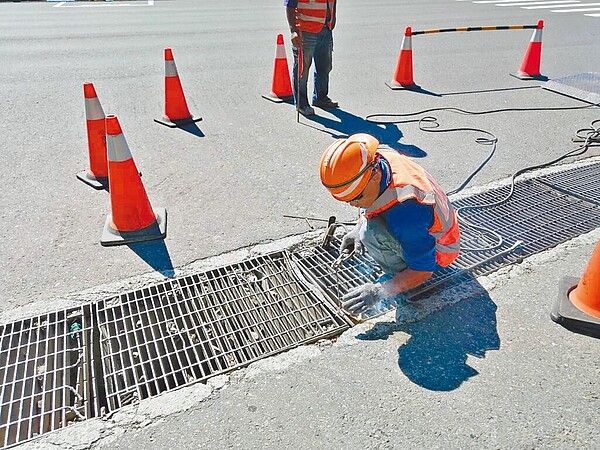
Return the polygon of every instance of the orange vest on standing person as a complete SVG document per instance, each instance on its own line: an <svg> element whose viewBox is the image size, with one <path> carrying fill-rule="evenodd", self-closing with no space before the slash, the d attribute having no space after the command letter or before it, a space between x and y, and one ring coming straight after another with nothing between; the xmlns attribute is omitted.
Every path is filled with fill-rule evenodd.
<svg viewBox="0 0 600 450"><path fill-rule="evenodd" d="M373 203L367 210L365 215L368 219L387 210L397 204L410 199L416 199L419 203L433 206L434 222L429 231L436 239L436 263L444 268L448 266L459 256L460 242L460 233L457 216L452 205L444 192L431 176L420 166L408 158L394 151L380 149L376 151L389 162L392 174L392 179L390 184L386 189Z"/></svg>
<svg viewBox="0 0 600 450"><path fill-rule="evenodd" d="M329 3L330 21L326 24L329 28L334 20L335 8L335 0L298 0L296 15L298 26L301 31L312 33L318 33L322 30L326 20L327 14L327 3Z"/></svg>

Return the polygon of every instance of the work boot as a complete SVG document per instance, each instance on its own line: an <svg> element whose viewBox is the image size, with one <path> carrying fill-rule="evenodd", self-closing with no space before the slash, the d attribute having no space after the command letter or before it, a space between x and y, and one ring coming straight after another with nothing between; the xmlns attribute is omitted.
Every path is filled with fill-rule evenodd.
<svg viewBox="0 0 600 450"><path fill-rule="evenodd" d="M320 99L316 99L312 102L313 106L318 107L324 109L334 109L339 107L339 106L338 102L332 101L329 97L325 97Z"/></svg>
<svg viewBox="0 0 600 450"><path fill-rule="evenodd" d="M297 108L300 113L301 114L306 117L315 115L315 111L314 110L311 106L307 105Z"/></svg>

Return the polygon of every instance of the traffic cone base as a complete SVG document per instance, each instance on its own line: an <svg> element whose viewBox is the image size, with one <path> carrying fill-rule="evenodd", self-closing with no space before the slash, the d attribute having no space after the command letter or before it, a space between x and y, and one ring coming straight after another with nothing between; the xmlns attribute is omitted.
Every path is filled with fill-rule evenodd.
<svg viewBox="0 0 600 450"><path fill-rule="evenodd" d="M560 281L559 288L559 297L555 303L552 310L551 315L552 320L570 331L581 334L600 339L600 319L595 318L585 313L573 305L572 301L570 300L569 295L578 285L579 279L575 277L565 277Z"/></svg>
<svg viewBox="0 0 600 450"><path fill-rule="evenodd" d="M514 73L510 73L510 75L521 80L530 80L543 81L547 81L549 77L539 74L541 75L530 75L524 72L519 71Z"/></svg>
<svg viewBox="0 0 600 450"><path fill-rule="evenodd" d="M109 182L107 177L97 177L93 175L87 171L84 171L77 174L76 175L77 178L88 185L97 190L108 190Z"/></svg>
<svg viewBox="0 0 600 450"><path fill-rule="evenodd" d="M270 93L271 94L264 94L260 96L263 98L269 100L275 103L283 103L294 104L294 97L293 95L284 97L279 97L274 94Z"/></svg>
<svg viewBox="0 0 600 450"><path fill-rule="evenodd" d="M100 241L102 246L112 246L123 245L154 240L165 239L167 232L167 212L165 208L156 208L153 210L156 215L156 221L145 228L133 231L120 231L114 228L112 221L112 214L108 214Z"/></svg>
<svg viewBox="0 0 600 450"><path fill-rule="evenodd" d="M154 121L158 123L166 126L172 128L183 127L183 126L202 121L202 117L193 116L193 115L188 118L183 120L171 120L164 117L160 119L154 119Z"/></svg>
<svg viewBox="0 0 600 450"><path fill-rule="evenodd" d="M418 85L413 83L414 84L405 85L395 82L397 81L391 80L393 81L385 82L385 83L390 89L395 90L410 90L417 91L421 89L422 88Z"/></svg>

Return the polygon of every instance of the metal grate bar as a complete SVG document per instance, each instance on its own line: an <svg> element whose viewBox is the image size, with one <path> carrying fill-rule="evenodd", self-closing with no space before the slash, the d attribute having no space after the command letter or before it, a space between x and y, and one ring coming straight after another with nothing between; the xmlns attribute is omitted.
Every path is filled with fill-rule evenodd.
<svg viewBox="0 0 600 450"><path fill-rule="evenodd" d="M301 344L338 334L349 326L346 319L297 275L286 252L277 252L199 274L168 281L96 304L108 410L114 410L136 399L141 399L228 371Z"/></svg>
<svg viewBox="0 0 600 450"><path fill-rule="evenodd" d="M89 356L84 346L91 338L91 324L83 319L83 313L81 309L50 313L45 315L8 324L0 328L0 379L2 383L0 390L0 442L3 448L24 442L40 434L62 428L78 420L83 420L92 414L92 405L94 401L88 373Z"/></svg>
<svg viewBox="0 0 600 450"><path fill-rule="evenodd" d="M594 204L600 207L600 162L586 166L546 175L537 179L537 181L566 194L576 197L580 199Z"/></svg>

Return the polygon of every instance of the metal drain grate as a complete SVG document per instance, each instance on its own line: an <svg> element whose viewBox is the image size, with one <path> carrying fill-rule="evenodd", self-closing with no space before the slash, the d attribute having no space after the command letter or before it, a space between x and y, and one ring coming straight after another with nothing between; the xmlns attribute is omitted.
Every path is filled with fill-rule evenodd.
<svg viewBox="0 0 600 450"><path fill-rule="evenodd" d="M91 359L91 326L88 315L84 315L83 307L10 323L0 328L0 356L1 406L0 441L3 447L21 443L38 435L65 427L73 422L94 416L97 412L94 402L96 396L93 390L93 363Z"/></svg>
<svg viewBox="0 0 600 450"><path fill-rule="evenodd" d="M486 250L463 250L457 260L449 267L438 272L427 282L407 294L412 298L434 289L447 286L449 282L457 282L468 276L480 276L495 271L524 257L546 250L575 237L593 230L600 226L600 209L580 199L527 179L516 184L514 194L507 202L491 207L482 206L500 201L510 192L508 186L479 194L454 202L455 207L460 209L462 240L464 248L489 248L498 240L491 234L468 225L469 222L478 225L483 225L499 234L504 241L497 248ZM317 247L296 252L292 255L301 268L325 293L337 305L340 297L355 287L379 279L382 275L381 269L368 257L354 257L345 263L339 272L339 282L335 271L331 268L331 264L338 256L339 239L335 239L328 250ZM403 301L399 296L367 312L365 318L374 317L395 308ZM523 241L516 250L515 243ZM600 179L600 172L595 176Z"/></svg>
<svg viewBox="0 0 600 450"><path fill-rule="evenodd" d="M536 180L550 187L570 195L594 204L600 207L600 163L590 165L571 169L566 171L549 174Z"/></svg>
<svg viewBox="0 0 600 450"><path fill-rule="evenodd" d="M136 399L143 399L195 381L206 379L302 344L339 334L349 326L349 322L308 284L303 282L292 268L287 253L279 252L195 275L184 277L125 294L113 299L97 303L97 313L108 410L112 411Z"/></svg>
<svg viewBox="0 0 600 450"><path fill-rule="evenodd" d="M584 73L547 81L541 86L545 89L549 90L571 97L593 104L600 104L600 74L592 72L590 73Z"/></svg>

